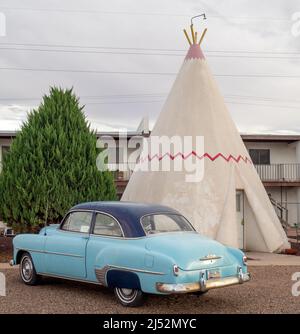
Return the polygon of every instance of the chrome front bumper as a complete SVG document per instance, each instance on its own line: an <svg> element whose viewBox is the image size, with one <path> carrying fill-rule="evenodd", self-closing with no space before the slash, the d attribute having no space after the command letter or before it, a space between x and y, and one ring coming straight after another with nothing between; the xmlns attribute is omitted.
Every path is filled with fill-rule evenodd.
<svg viewBox="0 0 300 334"><path fill-rule="evenodd" d="M162 283L157 283L156 286L158 292L171 294L172 293L185 293L201 291L201 292L205 292L211 289L219 288L239 284L241 284L250 280L250 273L243 273L241 268L238 269L238 274L235 276L205 280L205 271L200 272L200 278L199 282L187 283L172 284Z"/></svg>

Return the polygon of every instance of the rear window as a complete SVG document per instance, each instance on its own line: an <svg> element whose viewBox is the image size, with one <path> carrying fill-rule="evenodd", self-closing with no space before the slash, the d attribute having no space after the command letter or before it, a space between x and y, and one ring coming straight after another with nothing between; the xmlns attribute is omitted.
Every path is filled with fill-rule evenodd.
<svg viewBox="0 0 300 334"><path fill-rule="evenodd" d="M141 222L142 226L144 230L147 235L154 234L172 232L189 232L194 231L194 229L187 219L181 215L175 214L153 214L142 217Z"/></svg>

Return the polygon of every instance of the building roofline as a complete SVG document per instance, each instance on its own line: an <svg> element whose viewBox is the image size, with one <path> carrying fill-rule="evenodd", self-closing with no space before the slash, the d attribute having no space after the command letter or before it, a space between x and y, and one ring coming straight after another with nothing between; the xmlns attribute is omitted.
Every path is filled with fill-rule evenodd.
<svg viewBox="0 0 300 334"><path fill-rule="evenodd" d="M136 131L128 131L127 133L123 132L114 131L114 132L109 131L109 132L104 131L102 132L96 132L96 135L98 138L104 136L110 136L116 138L120 136L121 137L125 137L125 136L129 137L138 136L142 136L146 137L149 136L149 133L147 133ZM15 138L18 132L19 131L1 131L0 129L0 138Z"/></svg>
<svg viewBox="0 0 300 334"><path fill-rule="evenodd" d="M287 142L292 143L290 142L300 141L300 134L296 135L267 134L249 134L241 133L241 138L246 142ZM123 132L113 131L104 132L99 131L95 134L98 138L104 136L110 136L115 138L128 136L127 137L139 136L148 137L150 134L150 132L145 133L141 131L128 131L127 133ZM18 131L0 131L0 138L13 138L17 136Z"/></svg>
<svg viewBox="0 0 300 334"><path fill-rule="evenodd" d="M0 138L12 138L16 137L17 131L0 131Z"/></svg>
<svg viewBox="0 0 300 334"><path fill-rule="evenodd" d="M286 142L290 143L298 141L300 141L300 134L298 135L290 135L284 134L286 135L276 134L241 134L241 138L246 142Z"/></svg>
<svg viewBox="0 0 300 334"><path fill-rule="evenodd" d="M137 131L133 131L123 132L113 131L115 132L97 132L96 135L98 138L101 137L110 136L115 138L122 137L126 137L140 136L147 137L151 134L150 133L146 133Z"/></svg>

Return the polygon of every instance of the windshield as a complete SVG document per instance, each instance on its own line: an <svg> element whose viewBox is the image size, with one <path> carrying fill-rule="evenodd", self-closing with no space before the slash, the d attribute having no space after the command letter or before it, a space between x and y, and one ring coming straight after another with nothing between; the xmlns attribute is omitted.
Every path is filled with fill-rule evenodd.
<svg viewBox="0 0 300 334"><path fill-rule="evenodd" d="M193 227L191 225L187 220L187 219L180 215L176 214L153 214L142 217L141 222L142 226L144 230L147 235L160 233L171 232L194 231Z"/></svg>

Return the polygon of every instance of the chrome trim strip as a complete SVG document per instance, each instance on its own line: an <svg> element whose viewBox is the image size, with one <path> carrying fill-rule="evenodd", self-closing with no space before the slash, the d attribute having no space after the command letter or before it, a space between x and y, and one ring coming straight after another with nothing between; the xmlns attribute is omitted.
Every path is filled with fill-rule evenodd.
<svg viewBox="0 0 300 334"><path fill-rule="evenodd" d="M77 235L85 237L90 235L90 233L88 232L72 231L60 229L61 228L57 227L57 230L59 230L59 232L68 233L72 233L76 235L77 237Z"/></svg>
<svg viewBox="0 0 300 334"><path fill-rule="evenodd" d="M81 258L85 258L85 256L74 254L63 253L57 252L44 251L40 250L29 249L21 248L23 249L17 248L15 249L18 250L22 250L30 252L39 253L48 254L57 255L73 257Z"/></svg>
<svg viewBox="0 0 300 334"><path fill-rule="evenodd" d="M104 268L98 269L100 268L95 268L95 275L97 279L101 285L107 286L106 277L108 270L109 272L109 267L107 266L102 267Z"/></svg>
<svg viewBox="0 0 300 334"><path fill-rule="evenodd" d="M102 284L96 281L85 280L83 279L70 277L68 276L63 276L52 274L45 273L41 272L38 272L38 276L39 275L46 277L56 278L68 280L87 283L93 284L100 285Z"/></svg>
<svg viewBox="0 0 300 334"><path fill-rule="evenodd" d="M169 283L164 283L156 282L156 288L158 292L170 294L175 293L185 293L199 291L205 292L209 290L218 288L227 287L233 285L242 284L250 280L250 274L246 273L239 277L239 275L235 276L224 277L219 279L214 279L206 280L204 276L204 272L201 272L200 278L200 282L182 283L175 284Z"/></svg>
<svg viewBox="0 0 300 334"><path fill-rule="evenodd" d="M112 265L107 265L106 267L100 268L96 266L93 266L97 269L95 270L102 270L107 267L109 268L108 270L114 269L118 269L131 272L136 272L148 274L159 275L165 275L165 273L161 272L151 271L139 269L133 268L124 267L120 266Z"/></svg>
<svg viewBox="0 0 300 334"><path fill-rule="evenodd" d="M85 256L74 254L70 254L66 253L54 252L46 251L43 253L53 255L67 256L72 257L82 258L85 258Z"/></svg>
<svg viewBox="0 0 300 334"><path fill-rule="evenodd" d="M109 238L123 240L139 240L141 239L159 237L163 235L174 235L175 233L179 234L180 233L190 233L197 234L201 235L196 231L175 231L173 232L166 232L154 234L147 235L139 237L116 237L112 236L98 235L92 234L89 236L98 237Z"/></svg>
<svg viewBox="0 0 300 334"><path fill-rule="evenodd" d="M106 235L94 234L90 234L90 236L94 237L98 238L97 237L106 238L115 239L124 240L128 240L139 239L137 238L130 238L124 237L112 236Z"/></svg>
<svg viewBox="0 0 300 334"><path fill-rule="evenodd" d="M20 250L25 251L39 253L46 253L44 251L31 249L26 248L28 249L24 248L15 248L17 252L18 251Z"/></svg>
<svg viewBox="0 0 300 334"><path fill-rule="evenodd" d="M223 257L221 256L212 255L208 255L199 259L200 261L204 261L215 260L220 259Z"/></svg>

